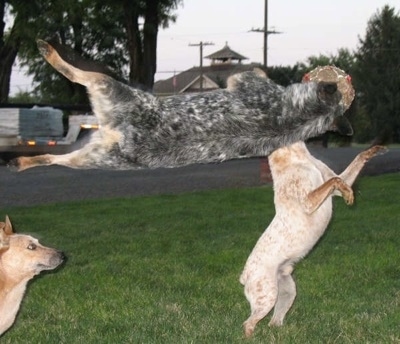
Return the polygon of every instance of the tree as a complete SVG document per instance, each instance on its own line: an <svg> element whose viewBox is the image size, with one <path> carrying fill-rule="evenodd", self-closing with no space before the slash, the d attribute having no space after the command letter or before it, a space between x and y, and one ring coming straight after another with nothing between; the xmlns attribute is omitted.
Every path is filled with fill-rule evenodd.
<svg viewBox="0 0 400 344"><path fill-rule="evenodd" d="M103 19L101 15L101 8L97 8L99 1L94 4L89 0L76 1L72 0L58 0L46 1L42 0L38 10L42 14L33 21L29 23L30 31L24 36L18 56L22 64L26 66L36 85L33 93L45 103L63 103L88 104L85 87L72 83L54 70L51 66L46 63L37 50L36 43L36 38L49 39L57 39L62 44L69 46L77 53L89 59L100 61L121 73L128 62L123 50L124 34L122 27L116 19L113 25L113 19L106 14Z"/></svg>
<svg viewBox="0 0 400 344"><path fill-rule="evenodd" d="M347 73L352 74L356 60L353 54L347 49L343 48L338 50L337 55L329 55L331 56L323 55L315 56L315 55L308 57L305 62L299 62L292 66L282 66L268 67L268 77L269 77L282 86L287 86L296 82L300 82L305 74L318 66L333 65L346 71Z"/></svg>
<svg viewBox="0 0 400 344"><path fill-rule="evenodd" d="M38 99L33 95L29 92L23 91L19 91L13 96L9 98L9 102L12 103L24 104L29 103L33 104L38 102Z"/></svg>
<svg viewBox="0 0 400 344"><path fill-rule="evenodd" d="M370 139L374 138L376 143L382 143L394 141L400 142L400 30L400 18L398 14L396 16L394 8L385 5L382 10L377 12L369 21L364 39L359 38L360 46L356 54L357 64L355 81L361 106L363 106L370 123Z"/></svg>
<svg viewBox="0 0 400 344"><path fill-rule="evenodd" d="M159 27L167 27L170 22L174 22L177 19L173 12L181 2L181 0L148 0L144 1L118 0L122 4L119 7L111 6L115 13L116 18L120 17L124 18L124 26L127 36L127 49L129 52L129 81L132 83L139 83L151 89L154 83L154 76L156 71L157 49L157 40ZM139 23L141 18L143 18L143 29L140 31ZM112 1L112 5L116 1Z"/></svg>
<svg viewBox="0 0 400 344"><path fill-rule="evenodd" d="M7 102L10 88L10 80L12 69L14 63L21 44L24 28L23 23L28 22L30 16L30 12L35 5L36 4L30 2L26 3L21 0L0 0L0 102ZM13 23L9 29L7 29L5 19L11 15L15 16L14 17Z"/></svg>
<svg viewBox="0 0 400 344"><path fill-rule="evenodd" d="M286 87L291 84L302 81L298 77L298 66L297 64L294 66L272 66L268 67L268 69L267 73L268 77L278 84Z"/></svg>
<svg viewBox="0 0 400 344"><path fill-rule="evenodd" d="M37 4L29 13L34 20L24 20L24 30L17 29L20 39L17 49L19 58L22 64L28 67L28 71L33 77L38 86L35 91L37 95L41 95L44 102L62 102L87 103L86 91L81 86L72 84L49 67L39 55L35 44L36 38L49 38L49 34L53 36L58 36L62 44L70 46L78 53L87 58L99 61L108 66L123 79L133 83L143 84L147 88L152 88L156 69L156 54L158 30L160 26L165 26L175 20L174 11L182 0L99 0L95 1L87 0L44 0L31 2ZM14 24L22 10L19 6L13 6L18 2L25 4L30 3L22 0L0 0L9 1L14 18ZM16 43L15 38L10 41Z"/></svg>
<svg viewBox="0 0 400 344"><path fill-rule="evenodd" d="M10 39L10 34L7 35L5 31L5 23L3 19L5 16L7 8L6 7L6 0L0 0L0 15L2 19L0 23L0 102L6 102L8 99L10 81L11 69L17 54L18 48L18 41Z"/></svg>

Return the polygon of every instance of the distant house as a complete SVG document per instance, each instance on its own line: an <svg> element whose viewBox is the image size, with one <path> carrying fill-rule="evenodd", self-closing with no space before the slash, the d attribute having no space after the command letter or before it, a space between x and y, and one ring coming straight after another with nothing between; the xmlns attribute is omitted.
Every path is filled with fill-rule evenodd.
<svg viewBox="0 0 400 344"><path fill-rule="evenodd" d="M234 51L227 44L222 49L205 57L211 60L210 66L194 67L167 79L157 81L154 85L153 92L159 96L166 96L176 94L199 92L201 91L201 79L202 81L202 91L209 91L222 88L226 88L228 77L239 72L249 71L258 68L264 69L262 65L257 63L245 64L241 63L248 58Z"/></svg>

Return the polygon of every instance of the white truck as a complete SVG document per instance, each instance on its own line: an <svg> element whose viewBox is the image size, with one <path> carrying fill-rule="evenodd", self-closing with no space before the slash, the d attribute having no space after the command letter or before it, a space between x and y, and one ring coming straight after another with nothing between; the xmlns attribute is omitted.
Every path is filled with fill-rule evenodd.
<svg viewBox="0 0 400 344"><path fill-rule="evenodd" d="M92 131L98 129L98 123L96 117L92 115L70 115L68 119L68 129L65 136L65 131L63 123L63 111L50 107L35 107L30 108L0 108L0 159L7 161L11 158L21 155L32 155L49 153L54 154L62 154L80 148L81 139Z"/></svg>

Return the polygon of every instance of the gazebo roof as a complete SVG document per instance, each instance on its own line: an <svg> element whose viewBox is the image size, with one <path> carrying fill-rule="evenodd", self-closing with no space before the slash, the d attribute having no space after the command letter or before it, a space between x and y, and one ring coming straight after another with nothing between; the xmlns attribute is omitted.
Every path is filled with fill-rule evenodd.
<svg viewBox="0 0 400 344"><path fill-rule="evenodd" d="M234 51L229 47L227 43L226 44L226 45L220 50L216 52L205 57L206 58L214 60L220 60L224 61L229 60L238 60L240 61L248 58Z"/></svg>

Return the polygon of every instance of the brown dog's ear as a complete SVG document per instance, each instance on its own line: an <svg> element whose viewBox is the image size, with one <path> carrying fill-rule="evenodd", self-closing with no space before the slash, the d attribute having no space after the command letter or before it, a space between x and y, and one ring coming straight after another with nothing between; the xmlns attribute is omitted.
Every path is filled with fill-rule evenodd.
<svg viewBox="0 0 400 344"><path fill-rule="evenodd" d="M13 230L11 222L7 214L6 216L6 220L5 224L4 231L7 235L11 235L13 234Z"/></svg>
<svg viewBox="0 0 400 344"><path fill-rule="evenodd" d="M6 222L0 222L0 255L3 251L7 250L10 245L10 235L6 233L10 230L6 229L11 224L9 219L7 215L6 219ZM11 229L11 234L12 232L12 227Z"/></svg>

